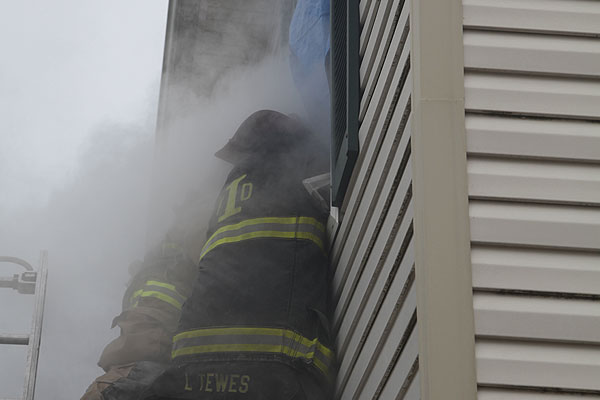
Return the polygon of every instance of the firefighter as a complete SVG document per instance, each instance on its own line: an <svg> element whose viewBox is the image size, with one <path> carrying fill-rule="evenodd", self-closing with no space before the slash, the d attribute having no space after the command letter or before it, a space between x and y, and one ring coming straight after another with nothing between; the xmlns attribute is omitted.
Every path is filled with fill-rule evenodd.
<svg viewBox="0 0 600 400"><path fill-rule="evenodd" d="M91 384L81 400L128 400L137 399L140 393L151 384L158 375L163 372L170 359L172 336L176 329L181 312L182 305L191 292L191 284L194 280L197 268L188 255L180 236L180 229L173 228L160 245L148 252L142 262L133 263L129 269L133 277L123 298L123 312L113 320L112 327L119 326L121 330L120 336L107 345L102 354L98 363L106 372Z"/></svg>
<svg viewBox="0 0 600 400"><path fill-rule="evenodd" d="M217 152L216 156L234 165L219 195L199 261L199 270L192 294L184 306L177 334L173 337L172 366L153 384L153 394L145 397L155 399L209 399L318 400L327 398L333 374L333 353L328 331L328 264L325 230L327 212L315 203L303 186L302 180L328 169L326 151L319 152L310 133L295 119L274 111L264 110L255 113L245 120L225 147Z"/></svg>

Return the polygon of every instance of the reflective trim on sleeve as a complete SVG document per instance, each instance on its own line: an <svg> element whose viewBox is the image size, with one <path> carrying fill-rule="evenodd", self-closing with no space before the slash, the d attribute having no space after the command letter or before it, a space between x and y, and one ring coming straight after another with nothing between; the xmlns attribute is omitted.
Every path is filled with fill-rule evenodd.
<svg viewBox="0 0 600 400"><path fill-rule="evenodd" d="M163 255L167 255L167 254L175 252L179 252L181 250L181 246L178 244L174 242L164 241L161 246L161 251Z"/></svg>
<svg viewBox="0 0 600 400"><path fill-rule="evenodd" d="M278 353L294 358L298 358L308 363L312 363L317 369L327 377L331 377L331 367L333 363L333 352L328 348L319 342L317 338L311 340L291 330L274 328L238 327L230 328L210 328L185 331L174 336L173 341L172 359L182 356L199 355L213 353L229 353L233 352L254 353Z"/></svg>
<svg viewBox="0 0 600 400"><path fill-rule="evenodd" d="M133 301L137 298L143 293L144 289L140 289L136 291L135 291L131 297L130 302L133 303Z"/></svg>
<svg viewBox="0 0 600 400"><path fill-rule="evenodd" d="M171 284L153 280L149 280L146 282L146 286L156 286L171 290L172 291L176 293L177 293L175 286Z"/></svg>
<svg viewBox="0 0 600 400"><path fill-rule="evenodd" d="M316 244L321 250L325 251L324 241L325 227L318 221L314 218L308 217L286 217L282 218L274 217L266 217L246 220L235 224L220 227L208 240L202 250L199 260L212 250L220 245L258 238L273 238L296 239L308 240Z"/></svg>
<svg viewBox="0 0 600 400"><path fill-rule="evenodd" d="M154 280L148 280L145 284L144 288L139 290L135 291L130 300L133 307L138 305L140 298L151 297L161 300L173 306L179 310L181 310L182 306L185 301L185 297L180 294L176 289L174 285L167 283Z"/></svg>

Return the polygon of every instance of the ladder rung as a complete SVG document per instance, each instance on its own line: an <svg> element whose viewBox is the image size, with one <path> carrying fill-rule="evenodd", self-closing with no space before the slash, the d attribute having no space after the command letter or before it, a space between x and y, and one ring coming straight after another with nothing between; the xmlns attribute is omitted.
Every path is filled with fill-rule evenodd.
<svg viewBox="0 0 600 400"><path fill-rule="evenodd" d="M29 343L30 336L27 334L14 334L0 333L0 344L21 345L28 345Z"/></svg>

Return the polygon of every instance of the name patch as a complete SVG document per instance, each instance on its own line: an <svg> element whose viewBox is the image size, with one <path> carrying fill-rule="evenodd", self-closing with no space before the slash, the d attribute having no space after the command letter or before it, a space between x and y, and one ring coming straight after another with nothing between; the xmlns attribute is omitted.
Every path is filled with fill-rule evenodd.
<svg viewBox="0 0 600 400"><path fill-rule="evenodd" d="M186 372L185 377L185 391L212 392L247 393L249 389L251 380L250 375L235 374L213 373L208 372L190 376Z"/></svg>

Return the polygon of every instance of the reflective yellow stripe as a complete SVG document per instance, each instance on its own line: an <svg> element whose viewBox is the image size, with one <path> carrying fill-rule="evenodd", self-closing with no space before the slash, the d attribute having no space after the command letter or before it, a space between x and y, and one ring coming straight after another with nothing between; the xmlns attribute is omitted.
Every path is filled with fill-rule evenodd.
<svg viewBox="0 0 600 400"><path fill-rule="evenodd" d="M140 290L135 291L131 297L130 302L132 302L132 304L134 300L142 294L144 290L142 289L138 289Z"/></svg>
<svg viewBox="0 0 600 400"><path fill-rule="evenodd" d="M311 346L316 345L317 349L323 353L327 358L333 358L333 352L329 349L321 344L318 340L317 338L316 338L311 341L306 338L302 337L299 338L301 339L293 338L297 341L308 347L313 347Z"/></svg>
<svg viewBox="0 0 600 400"><path fill-rule="evenodd" d="M326 376L331 379L332 377L331 372L328 366L326 365L318 359L317 358L313 358L313 361L316 367Z"/></svg>
<svg viewBox="0 0 600 400"><path fill-rule="evenodd" d="M319 342L317 338L310 340L293 331L279 328L244 327L232 327L230 328L208 328L183 332L174 336L172 358L189 355L199 355L204 353L227 352L256 352L279 353L292 357L302 358L313 362L316 368L322 371L325 375L329 375L329 366L333 361L333 352ZM260 341L260 336L265 337L265 343L244 343L245 340ZM283 341L280 343L272 343L278 339ZM300 345L304 346L305 352L301 350ZM231 343L223 343L223 341L231 340ZM319 352L320 356L316 357L315 352ZM199 341L193 339L205 338Z"/></svg>
<svg viewBox="0 0 600 400"><path fill-rule="evenodd" d="M182 339L188 339L205 336L245 335L283 336L298 342L308 347L316 344L325 355L330 358L333 356L333 352L319 342L317 338L310 340L290 330L275 328L247 327L234 327L230 328L210 328L181 332L173 337L173 341L174 343Z"/></svg>
<svg viewBox="0 0 600 400"><path fill-rule="evenodd" d="M207 241L205 247L201 250L200 260L209 252L220 245L230 243L234 243L249 239L262 238L271 238L300 239L308 240L314 242L323 252L325 249L323 239L313 232L298 230L298 227L302 225L309 225L313 227L318 231L325 234L325 227L313 217L266 217L260 218L245 220L236 224L224 226L215 231ZM258 230L251 232L247 232L236 235L234 231L253 226L257 226ZM234 236L226 236L219 239L225 232L232 232ZM258 225L266 225L262 227Z"/></svg>
<svg viewBox="0 0 600 400"><path fill-rule="evenodd" d="M321 231L325 233L325 227L319 222L315 218L307 217L263 217L265 218L248 219L236 224L224 226L220 228L209 238L207 242L220 233L228 231L235 230L248 226L260 224L266 224L270 223L279 224L287 224L292 225L297 223L305 224L309 224L314 226Z"/></svg>
<svg viewBox="0 0 600 400"><path fill-rule="evenodd" d="M151 280L150 280L146 282L146 285L150 285L162 287L173 291L177 293L176 287L174 285L162 282Z"/></svg>
<svg viewBox="0 0 600 400"><path fill-rule="evenodd" d="M180 248L180 247L177 243L173 242L164 242L162 245L163 250L168 249L174 249L176 250Z"/></svg>
<svg viewBox="0 0 600 400"><path fill-rule="evenodd" d="M300 224L307 224L315 226L317 229L324 233L325 233L325 229L324 225L319 222L315 219L310 217L299 217L298 219Z"/></svg>
<svg viewBox="0 0 600 400"><path fill-rule="evenodd" d="M173 298L163 293L155 291L145 291L139 296L142 297L152 297L157 298L168 303L172 305L181 311L182 305L180 302Z"/></svg>
<svg viewBox="0 0 600 400"><path fill-rule="evenodd" d="M153 297L166 302L172 305L178 309L182 309L182 302L186 299L176 289L174 285L167 283L153 280L149 280L145 282L145 287L134 292L130 300L130 302L133 307L137 306L141 297ZM172 292L172 294L161 292L159 288L166 289L167 292ZM155 289L151 290L153 286Z"/></svg>
<svg viewBox="0 0 600 400"><path fill-rule="evenodd" d="M280 345L260 344L215 344L211 345L204 345L187 347L173 351L172 357L174 358L179 356L203 353L224 352L231 352L235 351L246 352L266 352L275 353L273 352L282 353L292 356L305 356L307 359L309 354L313 357L314 353L300 353L287 346Z"/></svg>
<svg viewBox="0 0 600 400"><path fill-rule="evenodd" d="M276 328L248 327L233 327L229 328L208 328L182 332L173 337L173 341L175 342L181 339L192 338L204 336L233 335L259 335L282 336L283 333L287 337L299 336L292 331Z"/></svg>
<svg viewBox="0 0 600 400"><path fill-rule="evenodd" d="M312 241L316 244L318 245L321 250L325 251L324 248L322 239L315 235L311 233L307 232L296 232L296 237L300 239L304 239Z"/></svg>
<svg viewBox="0 0 600 400"><path fill-rule="evenodd" d="M223 238L212 243L208 248L204 250L199 259L201 259L209 252L216 247L223 244L229 243L233 243L242 241L254 238L287 238L291 239L295 238L296 234L295 232L268 231L267 231L256 231L235 236Z"/></svg>

